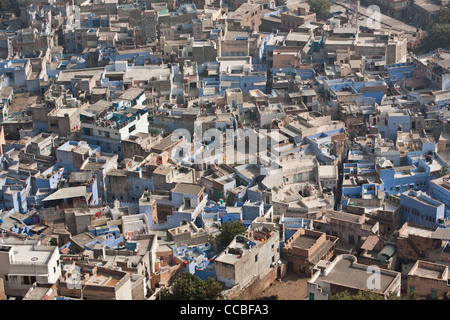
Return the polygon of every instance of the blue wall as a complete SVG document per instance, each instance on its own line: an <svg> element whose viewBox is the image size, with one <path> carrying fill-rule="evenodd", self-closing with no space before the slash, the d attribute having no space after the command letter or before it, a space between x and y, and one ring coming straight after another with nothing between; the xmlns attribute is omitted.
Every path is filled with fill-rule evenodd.
<svg viewBox="0 0 450 320"><path fill-rule="evenodd" d="M413 191L408 191L401 194L400 202L401 208L401 220L402 224L406 222L412 223L412 224L430 227L436 227L439 223L439 219L445 218L445 208L444 204L438 201L431 198L425 194L419 194ZM418 215L414 214L414 210L418 211Z"/></svg>

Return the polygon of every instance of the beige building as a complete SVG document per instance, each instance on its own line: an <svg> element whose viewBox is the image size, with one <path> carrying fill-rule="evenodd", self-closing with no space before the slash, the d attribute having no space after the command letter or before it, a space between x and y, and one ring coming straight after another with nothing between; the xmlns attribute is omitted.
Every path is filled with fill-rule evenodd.
<svg viewBox="0 0 450 320"><path fill-rule="evenodd" d="M77 131L81 130L80 112L80 108L59 108L51 111L48 115L48 128L49 132L56 133L63 136L69 135Z"/></svg>
<svg viewBox="0 0 450 320"><path fill-rule="evenodd" d="M364 238L373 235L379 235L379 222L372 222L369 218L364 215L359 215L342 212L327 210L323 216L319 219L314 220L314 228L321 231L339 238L339 242L336 246L340 249L346 249L351 250L351 247L356 247L362 245Z"/></svg>
<svg viewBox="0 0 450 320"><path fill-rule="evenodd" d="M448 274L448 266L440 264L428 262L422 260L418 260L408 274L407 281L408 294L415 293L420 296L433 299L437 299L447 297L449 297L450 288Z"/></svg>
<svg viewBox="0 0 450 320"><path fill-rule="evenodd" d="M390 293L400 297L401 283L401 274L398 272L364 265L357 263L356 256L344 254L336 257L333 262L325 261L320 261L314 271L314 275L308 283L308 300L328 300L332 295L346 291L355 295L358 291L371 290L387 298Z"/></svg>
<svg viewBox="0 0 450 320"><path fill-rule="evenodd" d="M322 232L300 228L293 236L286 241L283 248L283 258L288 261L288 268L290 268L296 273L310 277L313 275L313 267L321 260L329 260L333 255L335 246L338 239L332 236L328 236Z"/></svg>
<svg viewBox="0 0 450 320"><path fill-rule="evenodd" d="M35 282L52 283L56 283L61 271L59 263L59 253L58 248L53 246L25 245L0 245L0 276L4 281L5 292L7 296L23 297Z"/></svg>
<svg viewBox="0 0 450 320"><path fill-rule="evenodd" d="M71 297L89 300L132 300L132 287L131 274L126 272L119 271L107 268L78 263L70 265L66 265L58 284L58 293L62 296ZM78 278L76 272L81 272Z"/></svg>
<svg viewBox="0 0 450 320"><path fill-rule="evenodd" d="M223 282L226 288L231 288L237 285L243 287L257 277L264 277L273 268L277 268L277 263L280 257L279 242L279 235L278 231L269 231L265 226L257 229L249 231L245 234L236 236L232 242L227 247L219 256L215 261L215 269L218 282Z"/></svg>

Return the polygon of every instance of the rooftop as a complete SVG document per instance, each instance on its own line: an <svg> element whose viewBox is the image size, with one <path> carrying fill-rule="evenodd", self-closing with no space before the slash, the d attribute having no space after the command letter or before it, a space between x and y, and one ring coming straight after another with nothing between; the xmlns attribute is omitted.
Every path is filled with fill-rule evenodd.
<svg viewBox="0 0 450 320"><path fill-rule="evenodd" d="M203 191L204 187L198 184L180 183L178 183L172 191L172 192L188 194L195 195L197 195Z"/></svg>
<svg viewBox="0 0 450 320"><path fill-rule="evenodd" d="M85 186L79 186L77 187L73 187L63 188L58 190L49 196L42 200L43 201L50 201L64 199L69 198L73 198L82 197L87 195L87 191Z"/></svg>
<svg viewBox="0 0 450 320"><path fill-rule="evenodd" d="M298 237L292 242L292 246L294 246L307 249L311 247L317 241L318 237L306 234L302 234L302 235Z"/></svg>
<svg viewBox="0 0 450 320"><path fill-rule="evenodd" d="M407 225L405 229L404 229L399 233L399 237L406 238L410 236L408 235L422 236L420 237L430 238L433 236L433 232L434 231L421 228L408 225Z"/></svg>
<svg viewBox="0 0 450 320"><path fill-rule="evenodd" d="M14 259L14 264L44 264L48 263L56 248L57 247L47 246L22 245L13 245Z"/></svg>
<svg viewBox="0 0 450 320"><path fill-rule="evenodd" d="M430 262L426 261L418 260L414 266L407 275L410 276L416 276L424 278L448 280L448 266Z"/></svg>
<svg viewBox="0 0 450 320"><path fill-rule="evenodd" d="M322 274L313 282L316 283L325 282L347 287L363 290L367 290L367 285L372 272L367 272L368 266L362 265L356 263L356 258L351 259L350 256L345 256L336 262L327 275ZM386 270L386 272L381 272L379 280L380 288L374 291L385 293L400 274L396 272Z"/></svg>

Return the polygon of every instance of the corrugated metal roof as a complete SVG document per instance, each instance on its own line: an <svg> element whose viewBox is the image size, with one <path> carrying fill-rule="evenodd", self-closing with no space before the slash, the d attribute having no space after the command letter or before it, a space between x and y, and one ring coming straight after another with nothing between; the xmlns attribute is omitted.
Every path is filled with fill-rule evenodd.
<svg viewBox="0 0 450 320"><path fill-rule="evenodd" d="M380 252L378 255L378 259L387 260L392 257L396 250L396 247L392 245L386 245Z"/></svg>

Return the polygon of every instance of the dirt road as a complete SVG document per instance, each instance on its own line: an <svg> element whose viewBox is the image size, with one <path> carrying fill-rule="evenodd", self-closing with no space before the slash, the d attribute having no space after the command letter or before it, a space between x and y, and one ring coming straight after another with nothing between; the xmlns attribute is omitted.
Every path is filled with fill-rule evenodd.
<svg viewBox="0 0 450 320"><path fill-rule="evenodd" d="M304 300L307 296L307 284L308 278L300 277L297 275L290 273L288 273L281 281L277 280L269 287L258 296L252 299L264 299L270 298L280 300Z"/></svg>

